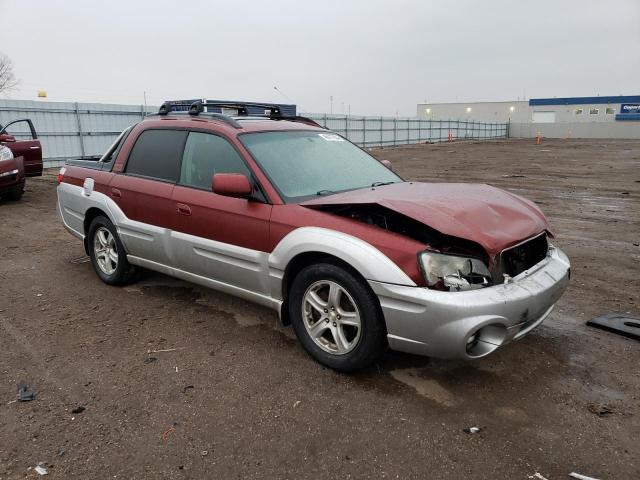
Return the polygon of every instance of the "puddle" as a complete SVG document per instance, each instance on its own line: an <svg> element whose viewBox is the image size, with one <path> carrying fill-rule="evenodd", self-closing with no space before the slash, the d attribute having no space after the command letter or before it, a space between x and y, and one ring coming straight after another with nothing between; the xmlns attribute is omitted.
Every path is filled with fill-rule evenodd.
<svg viewBox="0 0 640 480"><path fill-rule="evenodd" d="M453 394L443 387L439 382L434 379L426 377L422 374L420 369L413 368L393 370L390 373L395 379L415 389L418 394L441 405L448 407L452 407L457 403Z"/></svg>

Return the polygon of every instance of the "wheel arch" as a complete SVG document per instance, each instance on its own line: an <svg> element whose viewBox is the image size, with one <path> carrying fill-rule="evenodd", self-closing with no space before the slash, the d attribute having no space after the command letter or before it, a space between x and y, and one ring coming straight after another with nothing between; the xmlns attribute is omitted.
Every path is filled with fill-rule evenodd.
<svg viewBox="0 0 640 480"><path fill-rule="evenodd" d="M280 315L283 324L289 323L289 314L287 307L287 297L292 280L298 272L310 264L325 261L341 266L358 277L368 286L368 280L415 286L414 282L392 261L385 255L373 246L365 241L347 234L328 229L316 227L302 227L291 232L279 242L269 258L269 265L273 280L277 282L273 287L274 297L283 299Z"/></svg>
<svg viewBox="0 0 640 480"><path fill-rule="evenodd" d="M96 207L90 207L85 213L83 224L83 228L84 238L83 242L85 251L89 255L88 244L88 235L90 226L94 219L99 216L103 216L107 218L113 222L110 217L106 211L100 208Z"/></svg>
<svg viewBox="0 0 640 480"><path fill-rule="evenodd" d="M329 263L340 267L348 271L358 278L368 287L366 280L361 273L347 262L340 258L334 255L319 251L309 251L298 254L290 260L285 269L282 279L282 297L283 301L280 312L282 324L287 326L291 323L289 314L288 303L289 290L293 281L299 272L308 266L320 263Z"/></svg>

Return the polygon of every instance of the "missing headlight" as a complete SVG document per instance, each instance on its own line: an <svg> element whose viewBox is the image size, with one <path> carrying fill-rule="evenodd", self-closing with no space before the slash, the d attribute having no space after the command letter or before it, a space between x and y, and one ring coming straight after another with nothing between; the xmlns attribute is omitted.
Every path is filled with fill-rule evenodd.
<svg viewBox="0 0 640 480"><path fill-rule="evenodd" d="M491 275L486 265L480 260L476 258L447 255L426 251L419 254L419 259L427 284L431 288L452 291L462 291L482 288L491 285Z"/></svg>

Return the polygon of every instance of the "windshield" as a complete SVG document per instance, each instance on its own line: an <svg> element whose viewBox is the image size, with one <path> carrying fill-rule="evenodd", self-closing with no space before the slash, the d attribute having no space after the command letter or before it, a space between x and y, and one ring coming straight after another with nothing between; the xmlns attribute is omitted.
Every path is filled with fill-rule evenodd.
<svg viewBox="0 0 640 480"><path fill-rule="evenodd" d="M264 172L286 202L293 202L324 195L371 186L375 184L395 183L404 181L367 153L335 133L312 131L288 131L280 132L248 133L239 137Z"/></svg>

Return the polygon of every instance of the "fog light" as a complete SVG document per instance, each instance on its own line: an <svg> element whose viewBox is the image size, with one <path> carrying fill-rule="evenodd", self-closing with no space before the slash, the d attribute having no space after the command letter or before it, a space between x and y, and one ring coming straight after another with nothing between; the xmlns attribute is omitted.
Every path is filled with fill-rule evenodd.
<svg viewBox="0 0 640 480"><path fill-rule="evenodd" d="M478 330L469 337L466 342L466 353L471 357L478 358L487 355L495 350L504 342L507 332L506 326L499 324L491 324L483 327Z"/></svg>

